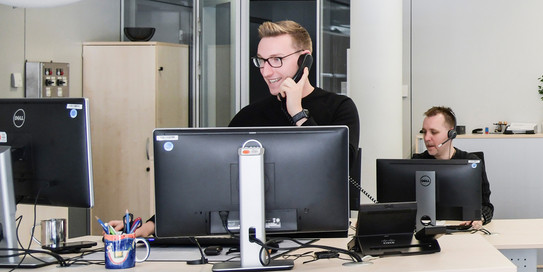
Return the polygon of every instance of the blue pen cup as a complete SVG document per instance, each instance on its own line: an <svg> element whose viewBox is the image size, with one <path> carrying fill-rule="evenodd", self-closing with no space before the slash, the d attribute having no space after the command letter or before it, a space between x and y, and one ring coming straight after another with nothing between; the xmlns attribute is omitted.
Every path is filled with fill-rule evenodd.
<svg viewBox="0 0 543 272"><path fill-rule="evenodd" d="M134 267L136 262L143 262L149 257L150 251L149 243L145 240L140 238L136 238L135 233L130 234L114 235L104 235L105 253L105 265L106 269L121 269L130 268ZM146 253L144 258L140 259L136 258L136 243L143 242L146 247Z"/></svg>

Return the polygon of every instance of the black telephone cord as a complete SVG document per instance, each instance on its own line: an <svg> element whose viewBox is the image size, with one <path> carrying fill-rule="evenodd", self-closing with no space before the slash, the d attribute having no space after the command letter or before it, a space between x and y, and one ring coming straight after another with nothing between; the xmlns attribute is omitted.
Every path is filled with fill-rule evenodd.
<svg viewBox="0 0 543 272"><path fill-rule="evenodd" d="M361 187L353 178L349 176L349 182L358 189L369 199L374 203L377 204L378 202L372 195Z"/></svg>

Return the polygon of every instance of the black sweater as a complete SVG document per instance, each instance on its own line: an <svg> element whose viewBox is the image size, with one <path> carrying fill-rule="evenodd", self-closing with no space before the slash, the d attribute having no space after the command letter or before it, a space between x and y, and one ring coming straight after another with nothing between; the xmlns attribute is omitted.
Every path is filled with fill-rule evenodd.
<svg viewBox="0 0 543 272"><path fill-rule="evenodd" d="M490 201L490 193L491 195L490 187L486 172L485 166L483 161L482 166L482 206L483 224L487 224L491 221L493 216L494 208ZM480 159L475 154L466 152L459 149L455 148L455 153L451 159ZM435 157L429 154L426 150L425 152L418 154L413 154L412 159L435 159Z"/></svg>
<svg viewBox="0 0 543 272"><path fill-rule="evenodd" d="M333 125L347 125L349 129L350 160L351 162L358 149L359 137L359 118L356 106L352 100L346 96L328 92L320 88L315 88L310 94L302 99L302 108L309 110L309 118L302 126ZM274 96L270 96L266 98L251 104L245 107L238 112L231 121L229 125L231 127L281 126L289 126L293 125L288 118L286 112L282 108L281 102Z"/></svg>

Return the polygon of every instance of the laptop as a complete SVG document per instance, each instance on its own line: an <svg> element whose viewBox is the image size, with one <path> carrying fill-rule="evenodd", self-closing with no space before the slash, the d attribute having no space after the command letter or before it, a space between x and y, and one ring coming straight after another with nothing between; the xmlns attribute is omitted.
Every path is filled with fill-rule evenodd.
<svg viewBox="0 0 543 272"><path fill-rule="evenodd" d="M416 202L400 202L396 203L361 204L359 211L355 238L349 244L349 249L362 253L364 255L378 256L389 255L407 255L432 253L441 251L436 239L421 241L417 240L414 236L416 221L417 206Z"/></svg>

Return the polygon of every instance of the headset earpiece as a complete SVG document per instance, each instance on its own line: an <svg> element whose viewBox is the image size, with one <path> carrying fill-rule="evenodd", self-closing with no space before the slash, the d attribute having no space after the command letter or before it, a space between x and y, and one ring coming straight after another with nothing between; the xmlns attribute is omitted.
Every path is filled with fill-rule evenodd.
<svg viewBox="0 0 543 272"><path fill-rule="evenodd" d="M456 117L453 111L449 108L445 108L448 113L447 115L451 115L449 116L452 117L453 121L453 128L448 131L447 136L449 138L442 143L437 146L439 148L449 141L450 141L457 137L456 124ZM444 116L447 114L443 114Z"/></svg>
<svg viewBox="0 0 543 272"><path fill-rule="evenodd" d="M448 131L448 139L452 140L452 139L456 138L457 134L457 131L454 129L452 129Z"/></svg>
<svg viewBox="0 0 543 272"><path fill-rule="evenodd" d="M452 129L448 131L448 139L451 140L455 139L457 135L456 126L457 126L456 122L457 122L455 113L449 108L447 108L453 120L453 127Z"/></svg>

